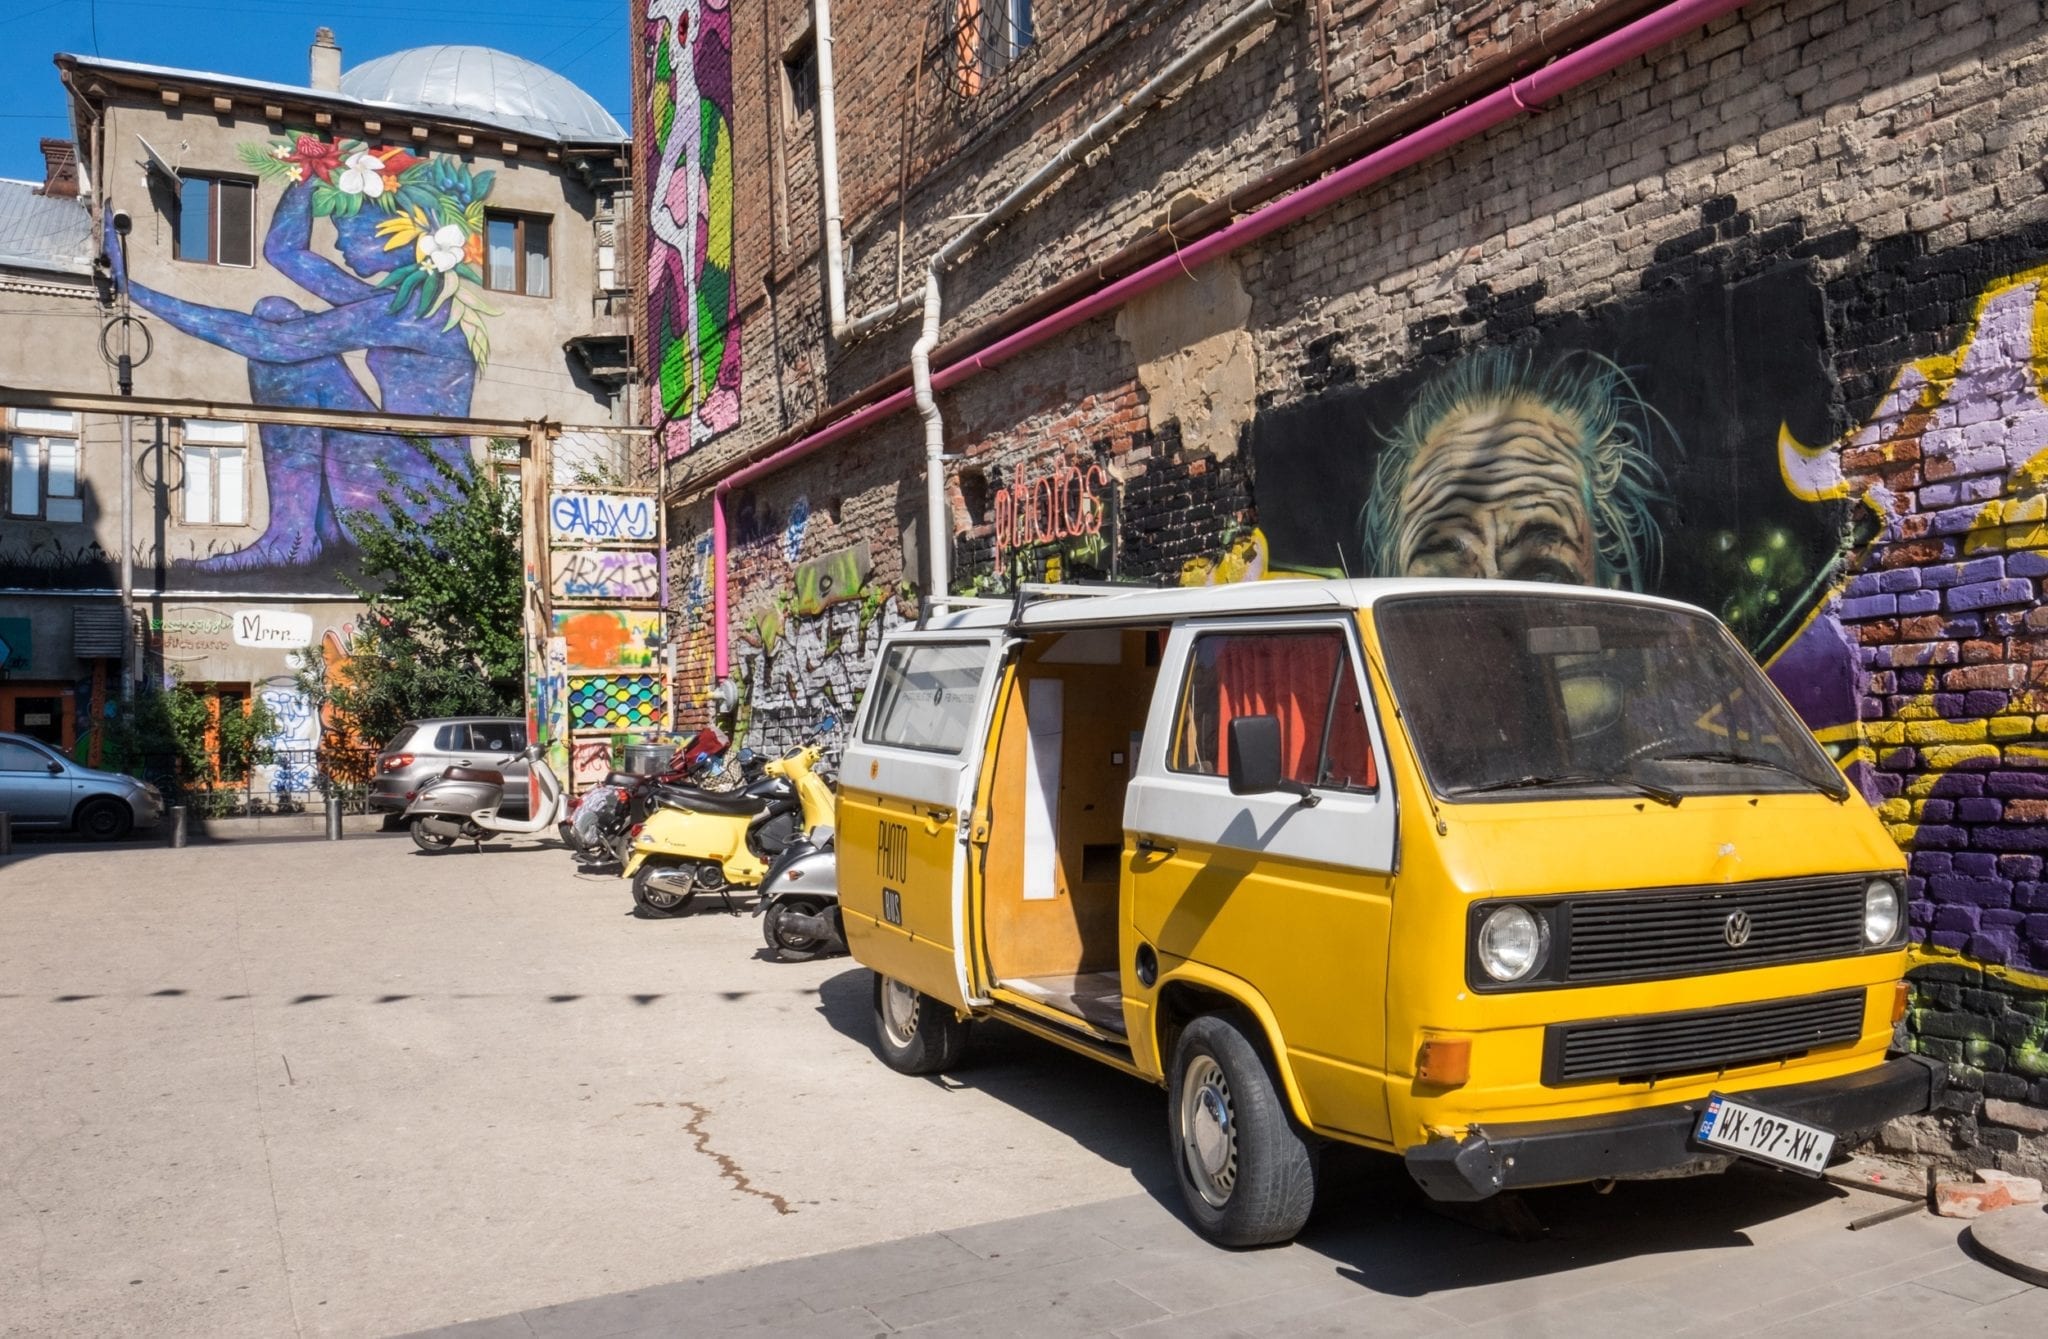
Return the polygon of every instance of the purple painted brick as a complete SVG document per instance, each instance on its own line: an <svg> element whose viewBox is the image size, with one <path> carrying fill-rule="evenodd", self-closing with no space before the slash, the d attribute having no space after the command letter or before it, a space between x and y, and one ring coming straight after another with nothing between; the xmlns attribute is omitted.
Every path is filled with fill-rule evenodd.
<svg viewBox="0 0 2048 1339"><path fill-rule="evenodd" d="M1898 594L1897 610L1902 615L1922 614L1938 610L1940 606L1940 592L1931 590L1921 590Z"/></svg>
<svg viewBox="0 0 2048 1339"><path fill-rule="evenodd" d="M1963 828L1944 825L1923 825L1918 829L1914 839L1917 848L1962 848L1969 845L1968 834Z"/></svg>
<svg viewBox="0 0 2048 1339"><path fill-rule="evenodd" d="M1964 950L1966 955L1980 962L2002 966L2011 964L2020 954L2020 945L2017 937L2007 930L1972 935Z"/></svg>
<svg viewBox="0 0 2048 1339"><path fill-rule="evenodd" d="M1903 776L1895 772L1873 772L1864 779L1863 785L1867 798L1874 796L1878 800L1893 798L1903 794L1905 782Z"/></svg>
<svg viewBox="0 0 2048 1339"><path fill-rule="evenodd" d="M1909 747L1901 747L1889 750L1879 757L1878 766L1884 772L1897 772L1911 769L1917 761L1917 751Z"/></svg>
<svg viewBox="0 0 2048 1339"><path fill-rule="evenodd" d="M1852 621L1893 615L1897 609L1897 597L1889 594L1878 594L1861 597L1844 599L1839 608L1839 616L1846 621Z"/></svg>
<svg viewBox="0 0 2048 1339"><path fill-rule="evenodd" d="M1998 858L1998 868L2001 875L2015 879L2037 879L2044 867L2042 857L2026 855L2007 855Z"/></svg>
<svg viewBox="0 0 2048 1339"><path fill-rule="evenodd" d="M1871 696L1858 698L1858 720L1886 720L1891 715L1886 710L1882 697Z"/></svg>
<svg viewBox="0 0 2048 1339"><path fill-rule="evenodd" d="M1963 932L1975 931L1980 913L1978 907L1966 905L1942 905L1937 908L1932 924L1936 931Z"/></svg>
<svg viewBox="0 0 2048 1339"><path fill-rule="evenodd" d="M1985 794L1985 778L1983 774L1971 772L1950 772L1939 777L1930 793L1937 797L1959 798L1965 796Z"/></svg>
<svg viewBox="0 0 2048 1339"><path fill-rule="evenodd" d="M1974 877L1988 877L1995 876L1997 869L1997 857L1988 853L1970 852L1957 853L1953 858L1953 868L1956 873Z"/></svg>
<svg viewBox="0 0 2048 1339"><path fill-rule="evenodd" d="M1960 821L1967 823L1986 823L1998 821L2002 813L2002 804L1998 799L1974 797L1957 801L1957 816Z"/></svg>
<svg viewBox="0 0 2048 1339"><path fill-rule="evenodd" d="M1956 803L1950 800L1930 799L1924 803L1922 821L1929 823L1948 823L1956 817Z"/></svg>
<svg viewBox="0 0 2048 1339"><path fill-rule="evenodd" d="M1910 901L1907 908L1909 923L1916 928L1925 928L1930 924L1936 910L1936 903L1922 899Z"/></svg>
<svg viewBox="0 0 2048 1339"><path fill-rule="evenodd" d="M1853 577L1845 584L1843 592L1845 597L1856 598L1881 593L1884 589L1880 583L1880 573L1863 573Z"/></svg>
<svg viewBox="0 0 2048 1339"><path fill-rule="evenodd" d="M1989 878L1968 878L1957 874L1929 878L1928 885L1931 898L1938 903L1948 906L1967 904L1979 907L2008 907L2011 903L2011 885L2008 881Z"/></svg>
<svg viewBox="0 0 2048 1339"><path fill-rule="evenodd" d="M1916 491L1915 501L1919 510L1936 510L1954 505L1959 497L1959 490L1956 484L1943 482L1924 485Z"/></svg>
<svg viewBox="0 0 2048 1339"><path fill-rule="evenodd" d="M1954 856L1947 852L1915 850L1910 857L1910 869L1915 874L1923 876L1949 873L1953 868Z"/></svg>
<svg viewBox="0 0 2048 1339"><path fill-rule="evenodd" d="M2048 942L2048 914L2034 914L2027 917L2024 923L2025 932L2030 940L2038 942Z"/></svg>
<svg viewBox="0 0 2048 1339"><path fill-rule="evenodd" d="M1909 567L1903 567L1884 570L1874 574L1877 579L1877 589L1889 593L1900 593L1918 590L1921 584L1920 570Z"/></svg>
<svg viewBox="0 0 2048 1339"><path fill-rule="evenodd" d="M1973 690L1963 695L1965 699L1965 709L1960 715L1967 717L1985 717L1997 714L2009 704L2010 694L1988 690Z"/></svg>
<svg viewBox="0 0 2048 1339"><path fill-rule="evenodd" d="M2048 552L2024 550L2006 554L2006 572L2011 576L2036 578L2048 575Z"/></svg>
<svg viewBox="0 0 2048 1339"><path fill-rule="evenodd" d="M2048 885L2030 882L2017 882L2014 887L2013 902L2014 907L2022 910L2048 912Z"/></svg>
<svg viewBox="0 0 2048 1339"><path fill-rule="evenodd" d="M1977 830L1974 844L1981 848L2011 852L2029 852L2048 851L2048 824L1988 826Z"/></svg>
<svg viewBox="0 0 2048 1339"><path fill-rule="evenodd" d="M2006 797L2033 797L2048 796L2048 777L2035 773L2022 773L2002 771L1988 776L1987 783L1990 793Z"/></svg>
<svg viewBox="0 0 2048 1339"><path fill-rule="evenodd" d="M2011 578L1950 588L1945 595L1947 608L1958 610L1980 609L2003 605L2029 603L2035 594L2031 582L2023 578Z"/></svg>
<svg viewBox="0 0 2048 1339"><path fill-rule="evenodd" d="M1968 715L1966 693L1936 693L1934 697L1933 704L1937 715L1944 720L1954 720Z"/></svg>
<svg viewBox="0 0 2048 1339"><path fill-rule="evenodd" d="M1905 880L1906 893L1909 899L1925 900L1927 880L1923 877L1915 877L1909 875Z"/></svg>
<svg viewBox="0 0 2048 1339"><path fill-rule="evenodd" d="M1969 937L1967 933L1950 931L1932 931L1926 941L1935 946L1960 952L1965 948Z"/></svg>
<svg viewBox="0 0 2048 1339"><path fill-rule="evenodd" d="M1963 535L1972 529L1982 509L1973 503L1959 506L1948 507L1931 513L1922 513L1929 516L1931 533L1937 535Z"/></svg>
<svg viewBox="0 0 2048 1339"><path fill-rule="evenodd" d="M1975 638L1981 636L1983 629L1982 619L1975 615L1959 615L1944 622L1943 637L1958 639Z"/></svg>
<svg viewBox="0 0 2048 1339"><path fill-rule="evenodd" d="M1985 909L1980 914L1980 928L1987 931L1996 930L2017 930L2025 923L2027 916L2025 912L2006 909Z"/></svg>
<svg viewBox="0 0 2048 1339"><path fill-rule="evenodd" d="M1921 569L1921 586L1931 588L1950 587L1995 580L2005 574L2004 558L1995 556L1967 562L1932 566Z"/></svg>

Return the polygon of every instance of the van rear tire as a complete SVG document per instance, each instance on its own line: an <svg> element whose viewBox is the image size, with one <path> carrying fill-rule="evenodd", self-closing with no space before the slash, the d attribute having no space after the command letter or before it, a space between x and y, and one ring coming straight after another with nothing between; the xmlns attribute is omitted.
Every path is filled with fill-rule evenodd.
<svg viewBox="0 0 2048 1339"><path fill-rule="evenodd" d="M1170 1148L1183 1198L1194 1223L1204 1235L1224 1246L1244 1247L1290 1242L1304 1226L1314 1205L1320 1154L1318 1142L1297 1124L1259 1048L1230 1016L1208 1015L1195 1019L1182 1031L1175 1046L1169 1093Z"/></svg>
<svg viewBox="0 0 2048 1339"><path fill-rule="evenodd" d="M956 1065L967 1047L969 1024L961 1020L953 1008L876 972L874 976L874 1013L877 1053L890 1068L907 1075L925 1075L943 1072Z"/></svg>

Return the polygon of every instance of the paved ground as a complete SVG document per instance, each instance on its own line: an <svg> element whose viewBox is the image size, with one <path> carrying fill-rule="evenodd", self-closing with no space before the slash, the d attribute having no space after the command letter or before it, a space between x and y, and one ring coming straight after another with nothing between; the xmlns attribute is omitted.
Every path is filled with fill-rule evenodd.
<svg viewBox="0 0 2048 1339"><path fill-rule="evenodd" d="M0 1335L382 1335L466 1321L475 1335L969 1333L1413 1333L1470 1327L1525 1334L1789 1327L1795 1332L2048 1333L2048 1293L1993 1274L1961 1253L1956 1225L1918 1216L1851 1233L1845 1224L1892 1202L1763 1175L1531 1196L1549 1236L1527 1244L1430 1212L1398 1175L1367 1159L1341 1167L1341 1192L1298 1247L1238 1255L1208 1248L1170 1212L1157 1091L1015 1034L986 1037L972 1066L944 1082L903 1079L868 1052L867 977L844 959L798 966L761 961L753 919L634 920L620 880L576 878L565 855L528 846L426 857L399 838L95 850L22 843L0 866Z"/></svg>

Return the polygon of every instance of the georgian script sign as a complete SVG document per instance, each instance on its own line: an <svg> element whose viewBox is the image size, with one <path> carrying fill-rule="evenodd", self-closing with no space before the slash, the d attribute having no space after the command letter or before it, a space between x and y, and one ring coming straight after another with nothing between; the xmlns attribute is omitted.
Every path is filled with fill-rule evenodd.
<svg viewBox="0 0 2048 1339"><path fill-rule="evenodd" d="M549 553L551 594L559 601L654 602L660 597L659 555L649 550L554 549Z"/></svg>
<svg viewBox="0 0 2048 1339"><path fill-rule="evenodd" d="M650 495L557 492L551 495L549 506L550 536L552 543L624 544L629 543L653 543L657 537L656 502Z"/></svg>

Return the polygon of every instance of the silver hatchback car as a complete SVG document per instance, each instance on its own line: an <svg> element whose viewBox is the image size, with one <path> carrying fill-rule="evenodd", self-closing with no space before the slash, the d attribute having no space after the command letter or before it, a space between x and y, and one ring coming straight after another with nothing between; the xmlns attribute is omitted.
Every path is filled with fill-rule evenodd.
<svg viewBox="0 0 2048 1339"><path fill-rule="evenodd" d="M454 765L502 771L507 786L502 811L511 816L527 813L529 765L522 755L528 741L525 722L511 718L467 717L424 720L403 725L378 755L367 803L372 812L402 813L420 786Z"/></svg>
<svg viewBox="0 0 2048 1339"><path fill-rule="evenodd" d="M163 798L156 787L126 774L93 769L72 761L42 742L21 734L0 733L0 811L9 814L13 825L22 829L73 829L91 838L111 840L127 836L133 829L154 827L163 816Z"/></svg>

